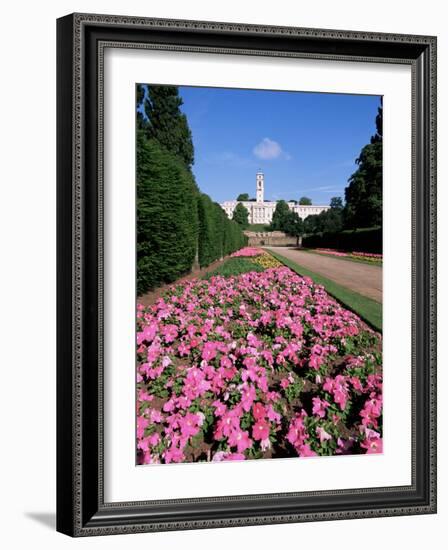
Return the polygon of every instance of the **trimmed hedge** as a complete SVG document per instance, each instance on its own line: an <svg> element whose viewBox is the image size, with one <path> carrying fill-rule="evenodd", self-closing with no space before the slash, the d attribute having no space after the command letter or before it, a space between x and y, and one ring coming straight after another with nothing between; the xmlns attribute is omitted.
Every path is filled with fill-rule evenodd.
<svg viewBox="0 0 448 550"><path fill-rule="evenodd" d="M140 294L163 283L171 283L191 269L196 255L198 228L197 201L198 190L192 175L182 162L165 150L154 140L148 140L139 131L137 147L137 292Z"/></svg>
<svg viewBox="0 0 448 550"><path fill-rule="evenodd" d="M198 259L200 267L204 267L246 245L247 240L238 224L228 219L222 208L205 194L201 194L190 171L181 160L160 146L156 140L148 140L141 130L137 135L137 293L140 295L165 283L171 283L190 271Z"/></svg>
<svg viewBox="0 0 448 550"><path fill-rule="evenodd" d="M320 233L307 236L302 239L302 246L306 248L328 248L351 252L354 251L382 254L382 228L367 228L334 232Z"/></svg>
<svg viewBox="0 0 448 550"><path fill-rule="evenodd" d="M219 211L222 208L217 208L208 195L200 194L198 200L199 231L198 240L198 253L199 263L201 267L207 266L214 261L223 257L223 220Z"/></svg>

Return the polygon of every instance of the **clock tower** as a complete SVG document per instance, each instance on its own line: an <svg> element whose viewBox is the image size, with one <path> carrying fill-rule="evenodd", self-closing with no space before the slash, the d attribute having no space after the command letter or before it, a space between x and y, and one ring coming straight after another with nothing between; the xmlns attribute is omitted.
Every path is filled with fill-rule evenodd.
<svg viewBox="0 0 448 550"><path fill-rule="evenodd" d="M256 202L259 203L263 203L264 201L264 173L259 170L256 175Z"/></svg>

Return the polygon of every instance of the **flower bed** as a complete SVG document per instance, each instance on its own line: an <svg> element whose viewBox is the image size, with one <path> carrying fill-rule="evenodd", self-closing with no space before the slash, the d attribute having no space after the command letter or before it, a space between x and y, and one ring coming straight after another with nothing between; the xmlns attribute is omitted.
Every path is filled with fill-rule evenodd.
<svg viewBox="0 0 448 550"><path fill-rule="evenodd" d="M374 260L372 261L382 261L383 257L383 255L382 254L378 254L361 252L351 252L351 256L361 258L368 261Z"/></svg>
<svg viewBox="0 0 448 550"><path fill-rule="evenodd" d="M321 248L317 248L316 251L317 252L324 254L326 254L336 256L346 257L350 255L349 254L345 252L335 250L331 249Z"/></svg>
<svg viewBox="0 0 448 550"><path fill-rule="evenodd" d="M225 278L219 276L206 280L193 280L170 289L165 297L149 308L137 307L137 460L139 464L181 462L235 460L300 456L377 453L382 451L382 396L381 337L366 326L356 315L342 307L319 286L284 267Z"/></svg>
<svg viewBox="0 0 448 550"><path fill-rule="evenodd" d="M263 254L257 256L251 260L253 264L259 265L265 269L280 267L284 265L281 262L275 258L270 254L266 252L261 253Z"/></svg>
<svg viewBox="0 0 448 550"><path fill-rule="evenodd" d="M332 249L322 248L317 248L313 251L323 254L341 257L344 257L366 261L374 263L381 263L383 258L382 254L378 254L361 252L345 252Z"/></svg>
<svg viewBox="0 0 448 550"><path fill-rule="evenodd" d="M254 257L263 254L263 250L258 248L252 247L245 247L231 254L231 257Z"/></svg>

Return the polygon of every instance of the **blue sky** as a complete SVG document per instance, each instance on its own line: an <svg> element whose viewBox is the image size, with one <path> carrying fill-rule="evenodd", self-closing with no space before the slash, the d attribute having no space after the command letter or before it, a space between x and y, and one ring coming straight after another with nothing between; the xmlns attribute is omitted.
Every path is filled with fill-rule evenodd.
<svg viewBox="0 0 448 550"><path fill-rule="evenodd" d="M304 195L311 197L314 204L327 204L334 195L343 197L348 178L356 169L355 161L361 149L375 132L375 118L380 101L380 96L372 96L211 88L179 87L184 103L182 110L187 115L195 146L195 162L193 169L199 188L218 202L235 199L239 193L248 192L252 198L255 193L255 174L259 168L265 173L265 200L298 199Z"/></svg>

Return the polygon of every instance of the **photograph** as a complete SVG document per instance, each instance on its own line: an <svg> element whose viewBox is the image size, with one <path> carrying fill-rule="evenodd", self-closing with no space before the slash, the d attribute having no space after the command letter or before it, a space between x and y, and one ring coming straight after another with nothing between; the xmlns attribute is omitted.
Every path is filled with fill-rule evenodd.
<svg viewBox="0 0 448 550"><path fill-rule="evenodd" d="M185 86L143 82L136 84L135 114L136 234L136 442L136 465L151 465L267 459L302 459L383 453L382 291L383 287L383 97L374 95Z"/></svg>

